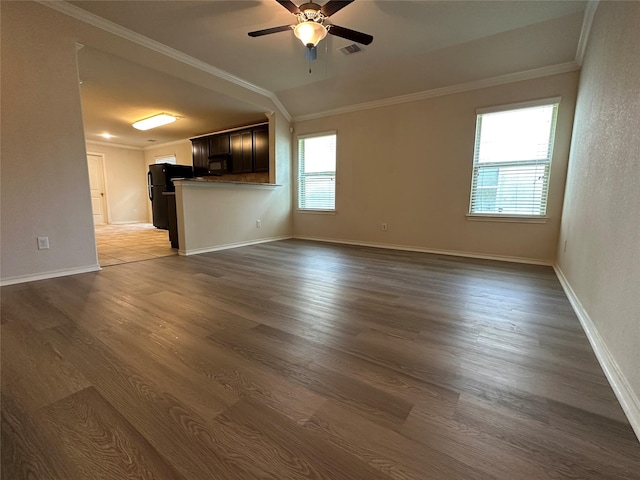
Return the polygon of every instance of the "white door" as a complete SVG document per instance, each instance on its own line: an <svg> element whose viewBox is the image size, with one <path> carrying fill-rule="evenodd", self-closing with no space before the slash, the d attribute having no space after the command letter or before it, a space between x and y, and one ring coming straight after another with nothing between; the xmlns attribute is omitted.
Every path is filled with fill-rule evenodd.
<svg viewBox="0 0 640 480"><path fill-rule="evenodd" d="M98 225L106 223L105 194L103 172L103 158L101 155L89 154L87 156L92 207L94 224Z"/></svg>

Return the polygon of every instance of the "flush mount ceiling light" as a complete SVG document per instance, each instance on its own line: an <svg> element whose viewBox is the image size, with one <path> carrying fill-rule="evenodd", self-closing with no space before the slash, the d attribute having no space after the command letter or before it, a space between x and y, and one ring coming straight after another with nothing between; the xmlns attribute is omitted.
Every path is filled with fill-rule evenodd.
<svg viewBox="0 0 640 480"><path fill-rule="evenodd" d="M161 113L151 117L138 121L132 124L133 127L139 130L147 130L175 122L179 117L169 114L165 113Z"/></svg>

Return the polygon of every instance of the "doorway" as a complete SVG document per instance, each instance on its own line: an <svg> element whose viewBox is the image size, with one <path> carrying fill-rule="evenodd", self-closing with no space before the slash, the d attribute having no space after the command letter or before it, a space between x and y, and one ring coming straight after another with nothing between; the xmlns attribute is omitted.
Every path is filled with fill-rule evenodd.
<svg viewBox="0 0 640 480"><path fill-rule="evenodd" d="M105 193L106 193L104 175L104 156L100 154L87 153L87 157L92 210L93 214L94 225L103 225L108 223L107 209L106 206L107 205Z"/></svg>
<svg viewBox="0 0 640 480"><path fill-rule="evenodd" d="M105 155L100 153L87 153L87 159L92 206L98 263L102 267L145 260L172 255L177 255L177 249L172 249L167 231L156 229L151 223L136 223L114 224L110 223L105 176Z"/></svg>

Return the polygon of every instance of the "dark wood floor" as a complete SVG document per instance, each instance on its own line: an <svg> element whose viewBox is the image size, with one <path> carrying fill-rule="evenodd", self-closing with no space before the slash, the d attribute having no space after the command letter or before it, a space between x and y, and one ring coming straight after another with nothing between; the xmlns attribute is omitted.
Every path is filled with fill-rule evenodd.
<svg viewBox="0 0 640 480"><path fill-rule="evenodd" d="M99 272L2 288L2 471L4 479L185 479L459 479L640 479L640 447L551 268L314 243L291 240L189 257L168 257L108 267Z"/></svg>

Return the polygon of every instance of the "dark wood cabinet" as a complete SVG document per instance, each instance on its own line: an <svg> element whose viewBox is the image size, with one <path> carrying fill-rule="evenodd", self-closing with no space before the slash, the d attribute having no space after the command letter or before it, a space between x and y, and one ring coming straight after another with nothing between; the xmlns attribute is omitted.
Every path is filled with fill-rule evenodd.
<svg viewBox="0 0 640 480"><path fill-rule="evenodd" d="M246 131L235 132L230 135L231 157L231 173L249 173L253 172L253 141L252 130L244 130Z"/></svg>
<svg viewBox="0 0 640 480"><path fill-rule="evenodd" d="M207 137L192 140L193 165L194 169L194 175L199 176L208 175L209 151L209 141Z"/></svg>
<svg viewBox="0 0 640 480"><path fill-rule="evenodd" d="M208 175L209 160L213 158L218 160L226 158L230 173L269 172L269 132L267 124L261 124L224 133L214 134L192 139L194 172L196 176Z"/></svg>
<svg viewBox="0 0 640 480"><path fill-rule="evenodd" d="M217 134L209 137L209 155L213 156L226 155L230 154L230 138L229 134L225 133L223 134Z"/></svg>
<svg viewBox="0 0 640 480"><path fill-rule="evenodd" d="M254 172L269 172L269 134L267 125L253 129L252 135L253 133L253 154L254 160L253 164Z"/></svg>

